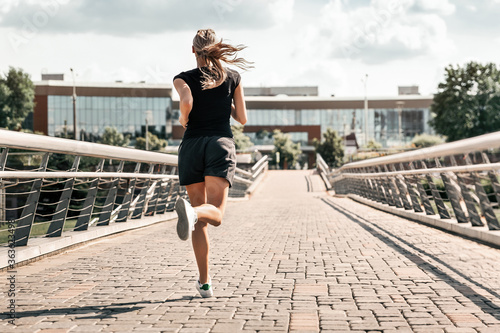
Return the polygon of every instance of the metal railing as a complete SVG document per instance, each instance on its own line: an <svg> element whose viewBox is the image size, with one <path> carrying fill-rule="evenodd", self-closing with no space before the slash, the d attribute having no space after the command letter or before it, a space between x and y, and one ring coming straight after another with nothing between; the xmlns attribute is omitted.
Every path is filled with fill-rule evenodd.
<svg viewBox="0 0 500 333"><path fill-rule="evenodd" d="M429 215L439 215L440 219L454 219L459 223L469 223L474 227L486 227L490 230L500 230L500 176L500 132L494 133L413 151L346 164L341 168L329 173L328 177L336 194L354 194L379 203Z"/></svg>
<svg viewBox="0 0 500 333"><path fill-rule="evenodd" d="M177 163L177 156L132 149L17 132L0 130L0 145L3 149L0 156L0 243L6 243L10 236L14 238L14 246L25 246L32 236L60 237L65 230L83 231L93 227L126 222L130 219L138 219L172 210L177 196L186 194L178 183L178 178L174 175Z"/></svg>
<svg viewBox="0 0 500 333"><path fill-rule="evenodd" d="M0 244L12 243L16 246L26 246L31 237L60 237L65 230L82 231L115 223L119 223L172 211L176 200L180 196L188 197L184 187L179 186L177 172L177 156L134 149L3 130L0 131ZM253 183L254 173L251 178L237 177L234 183L246 189Z"/></svg>
<svg viewBox="0 0 500 333"><path fill-rule="evenodd" d="M320 154L316 154L316 168L319 174L323 180L327 189L330 189L332 186L329 180L328 176L331 172L330 168L329 167Z"/></svg>
<svg viewBox="0 0 500 333"><path fill-rule="evenodd" d="M249 189L254 183L256 179L266 171L268 170L269 159L266 155L259 160L247 171L240 168L236 168L236 174L233 186L229 191L229 196L234 197L244 197Z"/></svg>

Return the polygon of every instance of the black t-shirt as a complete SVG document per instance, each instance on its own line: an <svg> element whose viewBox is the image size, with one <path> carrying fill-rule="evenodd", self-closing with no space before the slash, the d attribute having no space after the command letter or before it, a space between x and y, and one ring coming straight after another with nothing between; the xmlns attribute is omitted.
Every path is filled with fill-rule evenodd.
<svg viewBox="0 0 500 333"><path fill-rule="evenodd" d="M184 139L193 137L208 136L214 136L233 137L230 126L231 107L235 90L241 79L239 73L233 70L226 68L227 78L220 86L210 89L202 90L201 82L203 78L200 68L196 68L176 75L173 80L180 78L186 82L190 88L193 99L193 106L189 116L187 127L184 135Z"/></svg>

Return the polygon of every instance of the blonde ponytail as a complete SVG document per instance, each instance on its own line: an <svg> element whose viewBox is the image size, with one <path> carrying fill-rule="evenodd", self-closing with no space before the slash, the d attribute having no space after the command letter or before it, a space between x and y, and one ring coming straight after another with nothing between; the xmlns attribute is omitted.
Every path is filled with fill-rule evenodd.
<svg viewBox="0 0 500 333"><path fill-rule="evenodd" d="M221 62L232 65L244 70L252 68L251 63L242 58L237 57L237 52L238 52L246 48L246 46L242 45L233 46L222 42L222 40L218 41L214 31L211 29L202 29L204 30L199 30L193 40L193 46L197 56L202 58L208 66L201 69L203 75L202 86L203 90L215 88L222 84L227 79L227 73Z"/></svg>

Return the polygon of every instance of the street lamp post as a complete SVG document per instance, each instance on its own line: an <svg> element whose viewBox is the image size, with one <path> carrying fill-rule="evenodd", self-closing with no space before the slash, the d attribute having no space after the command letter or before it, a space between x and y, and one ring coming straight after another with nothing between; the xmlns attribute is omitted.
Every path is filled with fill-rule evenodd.
<svg viewBox="0 0 500 333"><path fill-rule="evenodd" d="M76 92L76 88L75 77L74 72L72 68L70 68L71 74L72 72L73 84L73 93L72 97L73 107L73 124L74 138L75 140L79 140L79 138L77 134L77 120L76 103L76 99L77 97Z"/></svg>
<svg viewBox="0 0 500 333"><path fill-rule="evenodd" d="M149 149L149 145L148 132L148 117L146 117L146 125L145 134L146 138L145 136L146 142L146 151L150 150Z"/></svg>
<svg viewBox="0 0 500 333"><path fill-rule="evenodd" d="M150 150L149 149L149 144L148 133L149 119L152 118L152 111L148 110L149 111L145 111L146 115L145 120L146 127L145 129L146 151Z"/></svg>
<svg viewBox="0 0 500 333"><path fill-rule="evenodd" d="M396 102L398 113L398 137L399 143L402 147L403 146L402 139L402 109L405 103L406 102L401 101L397 101L399 102Z"/></svg>
<svg viewBox="0 0 500 333"><path fill-rule="evenodd" d="M368 107L367 90L367 86L368 74L365 74L364 85L364 128L365 144L368 144Z"/></svg>

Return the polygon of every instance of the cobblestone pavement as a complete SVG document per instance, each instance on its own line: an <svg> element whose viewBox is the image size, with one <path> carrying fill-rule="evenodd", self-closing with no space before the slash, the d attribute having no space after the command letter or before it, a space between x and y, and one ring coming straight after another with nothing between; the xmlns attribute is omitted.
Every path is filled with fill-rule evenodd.
<svg viewBox="0 0 500 333"><path fill-rule="evenodd" d="M222 227L210 229L211 245L211 268L216 298L201 299L194 288L196 266L190 244L177 239L174 222L162 223L100 240L58 255L19 267L16 274L16 332L316 332L500 332L500 250L495 249L378 211L347 199L328 196L318 176L309 171L270 171L250 201L229 203ZM9 301L6 282L0 302L5 312ZM7 332L13 329L4 318L0 331ZM1 273L0 279L7 281L7 273Z"/></svg>

